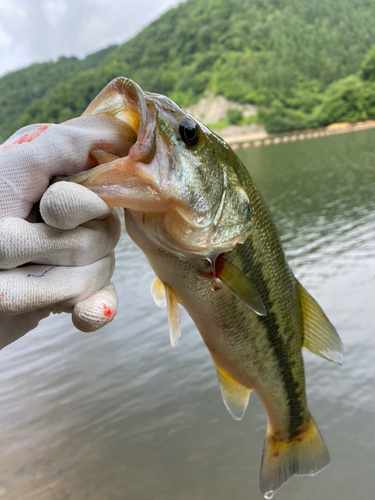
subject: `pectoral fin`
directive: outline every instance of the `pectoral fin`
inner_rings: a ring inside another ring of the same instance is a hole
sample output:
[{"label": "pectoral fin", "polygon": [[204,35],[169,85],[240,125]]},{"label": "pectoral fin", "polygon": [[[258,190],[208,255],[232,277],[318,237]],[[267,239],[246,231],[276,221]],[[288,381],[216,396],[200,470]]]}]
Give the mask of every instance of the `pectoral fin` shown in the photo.
[{"label": "pectoral fin", "polygon": [[156,275],[152,281],[151,288],[151,293],[154,299],[156,305],[161,308],[165,308],[167,304],[165,288],[163,284]]},{"label": "pectoral fin", "polygon": [[221,386],[221,390],[224,403],[229,412],[234,419],[238,420],[242,419],[248,404],[251,391],[252,390],[240,384],[225,372],[224,370],[217,368],[218,378]]},{"label": "pectoral fin", "polygon": [[319,356],[335,363],[341,364],[343,356],[343,347],[342,342],[335,329],[321,308],[312,296],[305,290],[301,284],[297,280],[297,286],[301,301],[304,327],[303,347],[313,353]]},{"label": "pectoral fin", "polygon": [[216,263],[217,267],[220,268],[218,278],[222,281],[223,285],[227,288],[255,312],[259,315],[264,316],[267,314],[264,304],[258,292],[253,284],[240,269],[230,262],[225,259],[221,256],[218,256]]},{"label": "pectoral fin", "polygon": [[167,284],[165,284],[166,299],[167,305],[168,316],[170,331],[170,340],[172,347],[175,347],[177,344],[181,335],[181,319],[177,296],[173,289]]}]

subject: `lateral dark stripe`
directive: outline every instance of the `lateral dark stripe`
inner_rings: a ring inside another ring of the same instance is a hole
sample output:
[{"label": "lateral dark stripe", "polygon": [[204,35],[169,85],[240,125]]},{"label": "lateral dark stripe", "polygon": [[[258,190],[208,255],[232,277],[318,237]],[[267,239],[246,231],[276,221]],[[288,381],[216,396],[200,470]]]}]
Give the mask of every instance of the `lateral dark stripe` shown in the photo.
[{"label": "lateral dark stripe", "polygon": [[290,366],[287,347],[282,335],[277,319],[276,314],[271,311],[273,303],[271,299],[267,285],[262,272],[262,268],[255,258],[255,251],[251,237],[248,237],[245,244],[242,248],[245,252],[240,252],[243,262],[242,268],[251,279],[259,293],[266,308],[267,316],[258,316],[258,320],[265,326],[269,343],[273,350],[278,363],[280,373],[287,395],[287,401],[290,417],[289,428],[290,436],[293,437],[297,434],[296,430],[304,423],[304,409],[301,403],[298,391],[298,383],[294,378]]}]

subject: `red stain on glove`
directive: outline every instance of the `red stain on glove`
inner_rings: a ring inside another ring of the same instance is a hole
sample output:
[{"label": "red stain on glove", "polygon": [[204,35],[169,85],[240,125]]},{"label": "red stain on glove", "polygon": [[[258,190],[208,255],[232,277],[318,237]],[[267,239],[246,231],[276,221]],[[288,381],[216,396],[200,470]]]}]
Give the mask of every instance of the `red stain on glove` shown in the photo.
[{"label": "red stain on glove", "polygon": [[102,308],[103,312],[103,316],[108,319],[114,316],[114,312],[111,307],[110,307],[105,304],[103,304]]},{"label": "red stain on glove", "polygon": [[30,142],[42,134],[51,124],[37,124],[39,125],[35,125],[36,129],[33,133],[26,134],[20,137],[9,143],[6,143],[0,147],[4,152],[6,150],[13,146],[25,143]]}]

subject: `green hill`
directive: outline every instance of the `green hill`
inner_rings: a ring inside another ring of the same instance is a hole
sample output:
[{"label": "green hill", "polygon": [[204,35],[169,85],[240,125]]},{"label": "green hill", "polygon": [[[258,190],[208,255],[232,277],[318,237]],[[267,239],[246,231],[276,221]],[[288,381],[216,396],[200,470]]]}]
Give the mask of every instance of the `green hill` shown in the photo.
[{"label": "green hill", "polygon": [[44,65],[35,65],[0,78],[0,91],[1,99],[0,136],[5,137],[21,126],[33,122],[62,121],[79,114],[102,87],[115,76],[127,76],[138,82],[143,89],[166,94],[184,107],[198,100],[207,89],[237,101],[253,103],[259,106],[259,118],[271,132],[326,124],[335,121],[353,121],[375,117],[375,52],[370,50],[375,44],[375,10],[371,0],[206,0],[188,0],[167,12],[125,44],[91,56],[82,61],[71,58]]},{"label": "green hill", "polygon": [[[24,69],[18,70],[7,74],[0,79],[0,138],[5,138],[12,133],[18,128],[16,123],[19,119],[26,111],[33,101],[37,100],[44,96],[47,91],[58,85],[73,79],[82,72],[96,68],[116,47],[114,45],[88,56],[83,60],[79,60],[75,57],[60,57],[57,62],[51,62],[34,64]],[[52,121],[48,119],[45,121]]]}]

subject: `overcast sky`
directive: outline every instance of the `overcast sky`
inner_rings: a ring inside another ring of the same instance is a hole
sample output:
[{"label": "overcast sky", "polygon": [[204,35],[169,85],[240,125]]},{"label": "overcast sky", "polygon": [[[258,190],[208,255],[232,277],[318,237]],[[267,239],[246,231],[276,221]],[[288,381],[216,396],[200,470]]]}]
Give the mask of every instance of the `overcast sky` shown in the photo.
[{"label": "overcast sky", "polygon": [[60,55],[82,57],[115,43],[122,43],[135,35],[138,31],[171,7],[177,4],[182,0],[16,0],[0,0],[0,76],[10,71],[27,66],[35,62],[43,62],[57,59]]}]

